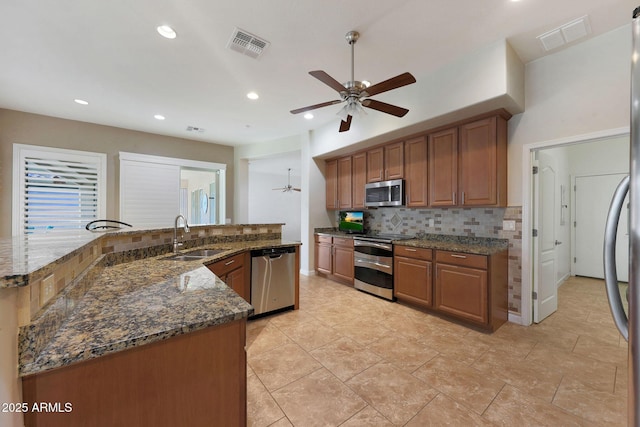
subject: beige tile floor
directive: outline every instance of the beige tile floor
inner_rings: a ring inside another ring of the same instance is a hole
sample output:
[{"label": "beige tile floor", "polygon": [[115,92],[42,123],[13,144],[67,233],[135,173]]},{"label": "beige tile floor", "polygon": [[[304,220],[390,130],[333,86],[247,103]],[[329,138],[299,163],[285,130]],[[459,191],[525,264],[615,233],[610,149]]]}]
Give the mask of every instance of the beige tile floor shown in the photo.
[{"label": "beige tile floor", "polygon": [[248,366],[248,426],[452,426],[493,425],[520,426],[626,426],[626,398],[627,346],[616,330],[610,315],[602,282],[594,279],[571,278],[560,287],[558,311],[540,324],[526,327],[508,323],[492,334],[476,331],[398,303],[391,303],[321,278],[301,276],[300,309],[249,322],[247,336]]}]

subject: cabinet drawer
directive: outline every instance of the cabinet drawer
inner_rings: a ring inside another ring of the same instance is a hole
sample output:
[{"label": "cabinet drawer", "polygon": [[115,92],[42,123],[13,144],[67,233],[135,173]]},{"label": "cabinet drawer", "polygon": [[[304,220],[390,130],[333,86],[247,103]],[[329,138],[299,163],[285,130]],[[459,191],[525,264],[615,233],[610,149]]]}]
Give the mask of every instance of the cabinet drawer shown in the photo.
[{"label": "cabinet drawer", "polygon": [[487,269],[487,256],[482,255],[462,253],[438,250],[436,253],[436,263],[444,263],[481,269]]},{"label": "cabinet drawer", "polygon": [[398,245],[394,245],[394,255],[418,259],[427,260],[432,260],[432,249],[420,248]]},{"label": "cabinet drawer", "polygon": [[333,244],[336,246],[346,247],[353,248],[354,244],[353,243],[353,239],[349,238],[345,238],[333,237]]},{"label": "cabinet drawer", "polygon": [[332,238],[331,236],[317,235],[315,237],[316,242],[321,243],[331,244],[332,242]]},{"label": "cabinet drawer", "polygon": [[229,272],[243,266],[244,257],[244,253],[239,254],[217,262],[207,266],[211,271],[219,277],[223,276]]}]

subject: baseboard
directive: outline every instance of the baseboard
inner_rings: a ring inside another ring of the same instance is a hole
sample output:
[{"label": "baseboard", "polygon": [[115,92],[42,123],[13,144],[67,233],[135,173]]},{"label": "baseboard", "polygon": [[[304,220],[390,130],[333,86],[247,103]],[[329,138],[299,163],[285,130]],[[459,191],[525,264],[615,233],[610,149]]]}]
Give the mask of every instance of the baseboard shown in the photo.
[{"label": "baseboard", "polygon": [[523,324],[521,314],[517,313],[509,312],[508,317],[508,321],[514,323],[522,325],[528,325],[524,323]]},{"label": "baseboard", "polygon": [[316,270],[306,270],[300,269],[300,274],[307,276],[312,276],[316,274],[315,271]]}]

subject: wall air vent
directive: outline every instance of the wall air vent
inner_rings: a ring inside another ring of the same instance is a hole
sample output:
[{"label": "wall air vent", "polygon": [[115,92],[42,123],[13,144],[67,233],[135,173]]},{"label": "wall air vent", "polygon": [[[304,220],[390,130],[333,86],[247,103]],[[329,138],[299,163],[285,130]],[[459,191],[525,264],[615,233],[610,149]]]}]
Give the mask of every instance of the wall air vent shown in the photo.
[{"label": "wall air vent", "polygon": [[189,132],[204,133],[205,129],[200,127],[191,126],[187,126],[186,130]]},{"label": "wall air vent", "polygon": [[227,45],[227,48],[256,59],[260,57],[265,49],[269,46],[269,42],[239,28],[235,28]]}]

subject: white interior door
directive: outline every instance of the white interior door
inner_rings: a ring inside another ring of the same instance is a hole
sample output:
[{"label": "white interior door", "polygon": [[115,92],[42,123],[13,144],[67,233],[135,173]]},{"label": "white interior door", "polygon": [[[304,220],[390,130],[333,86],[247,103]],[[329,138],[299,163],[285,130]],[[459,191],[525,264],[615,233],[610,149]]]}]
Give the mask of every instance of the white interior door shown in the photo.
[{"label": "white interior door", "polygon": [[555,227],[559,216],[559,206],[556,206],[556,173],[555,158],[541,151],[536,153],[537,157],[538,173],[534,175],[534,227],[538,232],[538,236],[533,238],[535,255],[533,288],[535,295],[533,302],[534,322],[538,323],[557,310],[557,300],[556,247],[557,243]]},{"label": "white interior door", "polygon": [[[627,174],[608,174],[602,175],[579,176],[575,178],[575,249],[574,274],[577,275],[604,279],[604,273],[602,259],[603,243],[605,224],[611,198],[617,186]],[[628,207],[628,195],[624,205],[627,208],[622,210],[618,229],[616,248],[616,260],[618,279],[624,282],[628,281]]]}]

